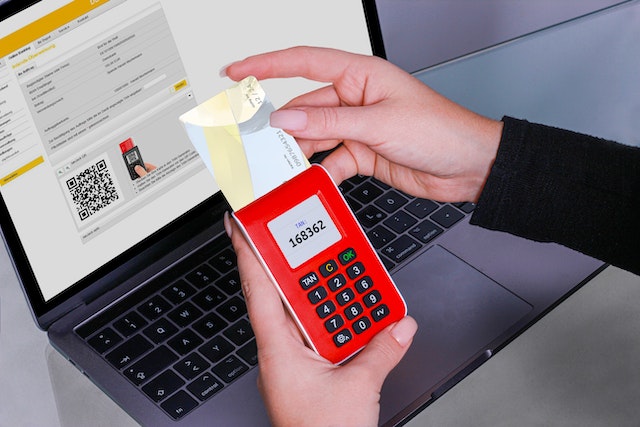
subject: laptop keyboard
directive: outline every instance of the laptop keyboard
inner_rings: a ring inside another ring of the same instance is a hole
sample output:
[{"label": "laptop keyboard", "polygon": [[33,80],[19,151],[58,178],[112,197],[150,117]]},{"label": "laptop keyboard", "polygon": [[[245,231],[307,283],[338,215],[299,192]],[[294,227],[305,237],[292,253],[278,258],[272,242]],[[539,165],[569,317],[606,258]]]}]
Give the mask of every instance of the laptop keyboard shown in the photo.
[{"label": "laptop keyboard", "polygon": [[474,203],[440,203],[430,200],[409,196],[373,178],[357,176],[339,186],[371,242],[381,256],[382,261],[389,270],[407,259],[417,251],[472,212],[475,207]]},{"label": "laptop keyboard", "polygon": [[[256,345],[241,290],[235,255],[226,238],[204,247],[156,279],[77,328],[75,332],[135,386],[174,419],[180,419],[257,365]],[[387,268],[392,269],[473,211],[473,203],[443,204],[429,200],[410,197],[370,177],[356,176],[342,183],[339,187]]]}]

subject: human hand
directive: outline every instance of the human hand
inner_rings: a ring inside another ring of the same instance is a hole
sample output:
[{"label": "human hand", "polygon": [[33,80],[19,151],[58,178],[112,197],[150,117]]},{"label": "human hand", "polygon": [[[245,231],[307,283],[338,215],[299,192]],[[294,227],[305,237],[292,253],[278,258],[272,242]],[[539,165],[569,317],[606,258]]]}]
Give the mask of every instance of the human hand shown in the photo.
[{"label": "human hand", "polygon": [[259,371],[258,385],[271,420],[275,426],[378,426],[380,391],[385,378],[401,359],[409,348],[417,328],[415,320],[408,316],[377,334],[361,352],[345,365],[337,366],[318,355],[306,345],[294,322],[285,309],[275,288],[236,224],[225,214],[225,227],[232,240],[237,256],[242,286],[251,323],[255,334],[258,351]]},{"label": "human hand", "polygon": [[477,201],[495,158],[502,131],[502,123],[479,115],[447,99],[404,71],[383,59],[324,48],[297,47],[259,55],[229,65],[223,72],[235,81],[253,74],[257,79],[299,77],[332,84],[295,98],[271,116],[271,125],[282,128],[295,137],[307,156],[343,144],[322,162],[337,182],[356,174],[372,175],[384,182],[413,195],[443,201]]},{"label": "human hand", "polygon": [[145,162],[145,166],[143,167],[137,164],[134,168],[135,172],[137,173],[139,177],[143,177],[149,173],[150,172],[156,169],[156,166],[152,164],[148,163]]}]

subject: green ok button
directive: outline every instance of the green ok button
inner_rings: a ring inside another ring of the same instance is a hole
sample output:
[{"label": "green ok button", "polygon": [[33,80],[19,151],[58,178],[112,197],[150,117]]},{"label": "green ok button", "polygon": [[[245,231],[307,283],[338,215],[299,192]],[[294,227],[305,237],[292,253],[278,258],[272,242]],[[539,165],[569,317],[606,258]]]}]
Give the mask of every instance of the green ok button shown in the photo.
[{"label": "green ok button", "polygon": [[353,248],[349,248],[342,252],[338,257],[342,265],[346,265],[352,261],[356,258],[356,253],[354,249]]}]

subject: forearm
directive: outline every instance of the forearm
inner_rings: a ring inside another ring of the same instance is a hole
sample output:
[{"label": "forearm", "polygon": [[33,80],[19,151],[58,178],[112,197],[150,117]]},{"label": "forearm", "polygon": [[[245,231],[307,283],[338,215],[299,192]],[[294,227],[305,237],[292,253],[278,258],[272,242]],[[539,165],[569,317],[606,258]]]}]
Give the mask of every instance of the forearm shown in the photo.
[{"label": "forearm", "polygon": [[482,227],[504,231],[537,241],[556,242],[640,275],[640,223],[637,217],[640,204],[640,149],[585,135],[505,117],[502,138],[496,159],[479,200],[471,222]]}]

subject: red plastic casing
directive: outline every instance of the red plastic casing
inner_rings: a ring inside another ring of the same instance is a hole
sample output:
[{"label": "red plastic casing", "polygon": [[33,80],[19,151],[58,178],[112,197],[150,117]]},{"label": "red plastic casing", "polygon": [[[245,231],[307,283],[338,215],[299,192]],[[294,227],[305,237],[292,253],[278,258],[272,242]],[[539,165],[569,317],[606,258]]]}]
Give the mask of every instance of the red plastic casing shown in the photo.
[{"label": "red plastic casing", "polygon": [[[323,357],[336,364],[344,362],[364,347],[378,332],[405,316],[408,311],[405,302],[333,180],[323,167],[316,164],[233,214],[243,232],[267,271],[310,347]],[[292,268],[268,227],[269,222],[295,207],[316,194],[340,233],[340,239],[299,266]],[[321,319],[315,308],[331,298],[337,310],[329,316],[341,315],[345,323],[336,331],[330,333],[324,325],[328,318]],[[333,293],[327,284],[333,276],[325,278],[320,274],[320,267],[330,260],[335,260],[348,282]],[[343,270],[359,261],[365,268],[365,273],[351,281]],[[349,247],[355,250],[356,258],[343,267],[338,260],[338,255]],[[321,285],[326,289],[328,296],[314,306],[308,296]],[[303,289],[299,279],[314,271],[320,280],[308,289]],[[351,287],[354,298],[341,307],[335,300],[336,294],[343,292]],[[363,309],[363,313],[350,321],[344,311],[357,301]],[[353,284],[364,276],[369,276],[374,285],[360,293]],[[350,331],[351,338],[338,347],[334,341],[336,334],[346,328]],[[370,327],[359,333],[354,333],[354,326],[364,315],[369,319]],[[378,292],[380,300],[370,308],[362,301],[373,290]],[[389,313],[377,322],[373,314],[384,303]]]}]

